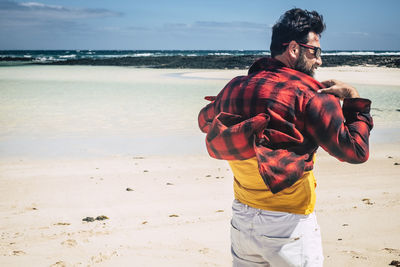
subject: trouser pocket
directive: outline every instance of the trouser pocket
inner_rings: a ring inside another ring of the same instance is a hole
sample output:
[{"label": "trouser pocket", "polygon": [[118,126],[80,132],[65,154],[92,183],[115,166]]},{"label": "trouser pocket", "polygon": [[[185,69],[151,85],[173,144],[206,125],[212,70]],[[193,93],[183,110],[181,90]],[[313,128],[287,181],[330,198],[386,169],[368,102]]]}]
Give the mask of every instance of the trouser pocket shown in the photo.
[{"label": "trouser pocket", "polygon": [[301,237],[272,237],[265,235],[255,234],[250,230],[241,230],[236,227],[234,222],[231,222],[231,247],[233,256],[245,261],[254,263],[254,267],[258,263],[270,264],[272,266],[286,267],[287,266],[301,266],[302,262],[302,241]]},{"label": "trouser pocket", "polygon": [[290,238],[282,237],[271,237],[263,235],[255,238],[258,246],[263,247],[263,255],[272,266],[302,266],[302,237],[288,237]]}]

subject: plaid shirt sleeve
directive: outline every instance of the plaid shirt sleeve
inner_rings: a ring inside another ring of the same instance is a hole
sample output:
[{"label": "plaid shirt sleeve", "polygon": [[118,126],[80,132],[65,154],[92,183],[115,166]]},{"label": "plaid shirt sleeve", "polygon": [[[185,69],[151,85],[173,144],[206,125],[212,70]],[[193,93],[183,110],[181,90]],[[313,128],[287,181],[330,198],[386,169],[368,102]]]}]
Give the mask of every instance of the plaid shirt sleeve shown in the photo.
[{"label": "plaid shirt sleeve", "polygon": [[371,101],[367,99],[357,98],[345,99],[342,108],[338,99],[332,95],[326,94],[318,94],[309,100],[306,108],[305,129],[309,135],[313,137],[319,145],[331,155],[342,161],[353,163],[361,163],[367,161],[369,154],[369,139],[370,131],[373,126],[373,120],[369,113]]},{"label": "plaid shirt sleeve", "polygon": [[[214,99],[213,99],[209,101],[214,101],[210,103],[205,107],[201,110],[198,116],[198,123],[200,130],[204,133],[208,133],[209,129],[210,129],[211,123],[216,115],[216,113],[215,109],[216,109]],[[206,100],[210,100],[207,98],[212,98],[210,97],[205,97]]]}]

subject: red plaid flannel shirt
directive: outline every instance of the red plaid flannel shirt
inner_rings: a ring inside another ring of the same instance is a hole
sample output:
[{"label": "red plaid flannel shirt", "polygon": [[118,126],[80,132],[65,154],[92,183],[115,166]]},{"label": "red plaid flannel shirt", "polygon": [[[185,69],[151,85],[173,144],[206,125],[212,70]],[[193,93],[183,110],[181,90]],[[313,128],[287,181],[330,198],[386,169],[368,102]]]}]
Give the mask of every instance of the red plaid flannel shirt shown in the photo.
[{"label": "red plaid flannel shirt", "polygon": [[244,160],[257,156],[260,175],[272,193],[276,193],[292,185],[303,175],[304,171],[313,170],[313,156],[319,146],[338,159],[351,163],[362,163],[368,159],[369,151],[369,133],[373,126],[372,118],[369,113],[371,101],[359,98],[345,99],[341,108],[339,98],[326,94],[320,94],[315,91],[324,87],[320,83],[308,75],[286,67],[280,62],[271,58],[262,58],[252,65],[247,76],[239,76],[230,81],[216,97],[205,97],[212,102],[201,110],[198,119],[200,129],[207,134],[206,139],[207,149],[211,157],[227,160]]}]

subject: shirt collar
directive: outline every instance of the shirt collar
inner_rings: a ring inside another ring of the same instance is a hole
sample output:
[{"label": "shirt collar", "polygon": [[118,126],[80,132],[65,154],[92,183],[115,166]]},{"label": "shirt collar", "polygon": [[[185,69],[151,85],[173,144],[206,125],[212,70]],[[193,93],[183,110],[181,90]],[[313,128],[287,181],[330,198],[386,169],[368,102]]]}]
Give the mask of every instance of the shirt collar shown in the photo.
[{"label": "shirt collar", "polygon": [[248,72],[248,75],[250,75],[260,71],[272,71],[276,72],[277,70],[281,70],[286,73],[291,75],[295,75],[298,79],[304,81],[302,82],[306,84],[315,90],[317,90],[324,87],[323,86],[322,84],[321,84],[316,80],[312,77],[308,75],[288,67],[280,61],[274,58],[264,57],[255,61],[250,68]]},{"label": "shirt collar", "polygon": [[266,71],[279,69],[285,67],[286,67],[282,62],[274,58],[263,57],[255,61],[250,68],[248,72],[249,75],[254,73],[257,72],[265,70]]}]

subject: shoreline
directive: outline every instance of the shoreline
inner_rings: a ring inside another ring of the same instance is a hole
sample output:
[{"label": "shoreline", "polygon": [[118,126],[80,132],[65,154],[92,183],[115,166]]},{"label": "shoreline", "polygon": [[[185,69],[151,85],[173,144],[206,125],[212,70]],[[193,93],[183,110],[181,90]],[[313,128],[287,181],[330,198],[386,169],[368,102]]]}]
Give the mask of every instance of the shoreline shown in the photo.
[{"label": "shoreline", "polygon": [[[51,80],[51,77],[38,71],[33,74],[29,74],[28,77],[22,75],[26,68],[33,68],[34,71],[37,67],[47,71],[57,73],[57,77],[62,77],[57,71],[62,70],[68,72],[78,68],[82,71],[86,71],[86,77],[80,75],[68,76],[68,80],[78,79],[83,81],[96,79],[102,80],[133,82],[139,79],[143,81],[154,75],[157,79],[170,80],[176,79],[183,80],[224,81],[228,81],[237,76],[243,75],[247,75],[247,69],[229,69],[173,68],[160,69],[131,66],[95,65],[66,65],[32,64],[26,64],[24,65],[18,65],[0,66],[0,83],[2,78],[4,79],[29,78],[35,75],[39,79]],[[349,66],[345,65],[332,67],[327,67],[324,64],[316,70],[315,79],[321,81],[327,79],[336,79],[355,84],[400,86],[400,68],[394,68],[382,66]],[[124,77],[131,73],[140,73],[144,74],[142,78],[138,77]],[[16,77],[1,75],[1,70],[13,75],[17,68]],[[107,75],[109,71],[113,71],[119,76],[115,77]],[[102,74],[95,77],[97,69]]]},{"label": "shoreline", "polygon": [[[348,83],[357,84],[379,85],[396,86],[400,86],[400,69],[387,67],[365,66],[344,66],[328,67],[323,65],[316,70],[315,79],[320,81],[328,79],[337,79]],[[176,69],[177,73],[169,74],[169,75],[180,78],[189,79],[200,79],[204,80],[208,79],[213,80],[229,80],[236,76],[247,74],[247,70],[228,70],[214,69],[210,70],[204,69],[187,69],[189,70]]]}]

